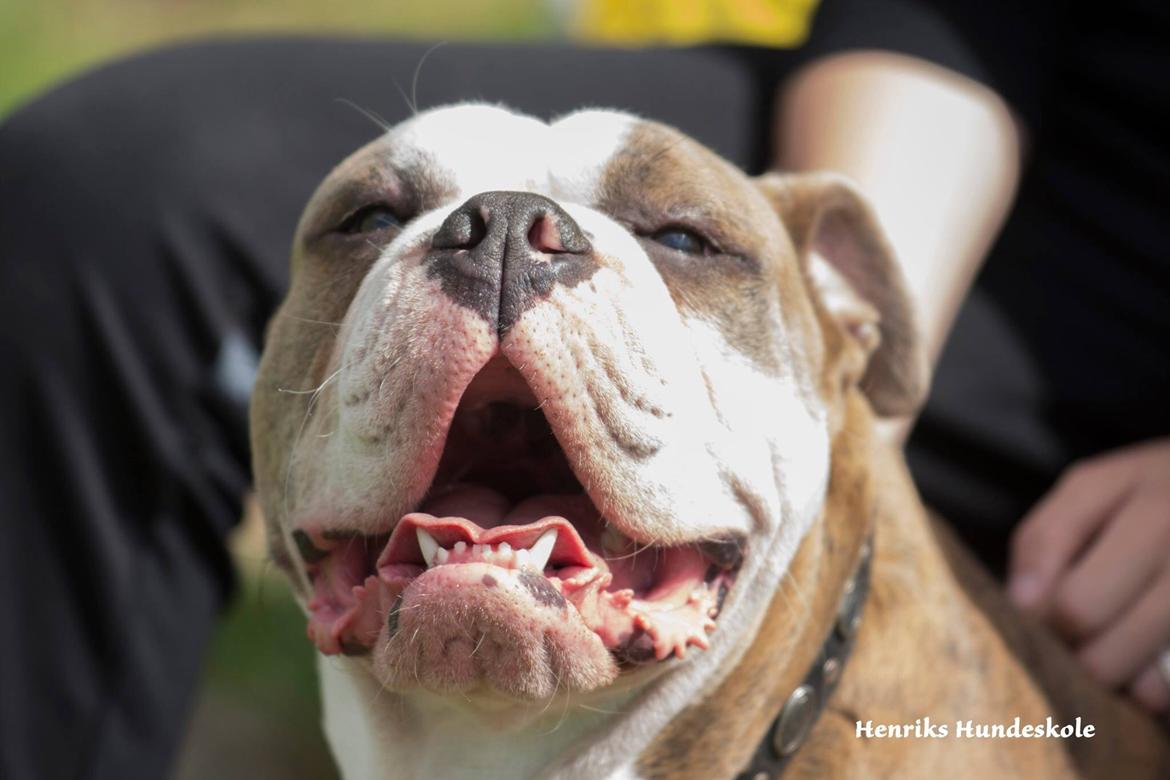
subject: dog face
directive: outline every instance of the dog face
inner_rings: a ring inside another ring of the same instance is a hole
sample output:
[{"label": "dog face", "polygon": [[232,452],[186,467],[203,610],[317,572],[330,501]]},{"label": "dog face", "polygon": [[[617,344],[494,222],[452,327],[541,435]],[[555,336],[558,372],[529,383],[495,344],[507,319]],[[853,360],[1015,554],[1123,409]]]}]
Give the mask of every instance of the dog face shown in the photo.
[{"label": "dog face", "polygon": [[255,471],[274,558],[290,571],[309,614],[309,634],[321,652],[363,656],[382,687],[543,702],[557,692],[603,691],[618,682],[727,664],[752,631],[825,494],[835,413],[844,395],[863,383],[879,411],[912,406],[920,388],[905,300],[873,221],[848,186],[827,177],[750,179],[678,131],[620,113],[584,110],[549,124],[495,107],[464,105],[423,112],[342,162],[312,197],[295,236],[290,293],[271,325],[253,404]]}]

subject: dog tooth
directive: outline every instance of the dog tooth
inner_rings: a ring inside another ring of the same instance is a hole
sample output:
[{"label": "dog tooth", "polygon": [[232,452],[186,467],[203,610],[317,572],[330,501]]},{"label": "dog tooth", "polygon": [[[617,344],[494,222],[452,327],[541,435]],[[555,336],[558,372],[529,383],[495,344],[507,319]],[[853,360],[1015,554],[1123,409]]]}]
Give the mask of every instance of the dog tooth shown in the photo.
[{"label": "dog tooth", "polygon": [[551,528],[539,537],[537,541],[529,549],[532,567],[538,571],[543,571],[548,562],[556,542],[558,533],[557,528]]},{"label": "dog tooth", "polygon": [[428,532],[421,528],[416,528],[416,535],[421,552],[427,567],[429,568],[433,566],[435,561],[436,553],[440,548],[438,544]]},{"label": "dog tooth", "polygon": [[624,554],[629,552],[634,548],[634,544],[632,540],[618,529],[611,525],[606,525],[601,535],[600,541],[603,548],[606,552],[613,554]]}]

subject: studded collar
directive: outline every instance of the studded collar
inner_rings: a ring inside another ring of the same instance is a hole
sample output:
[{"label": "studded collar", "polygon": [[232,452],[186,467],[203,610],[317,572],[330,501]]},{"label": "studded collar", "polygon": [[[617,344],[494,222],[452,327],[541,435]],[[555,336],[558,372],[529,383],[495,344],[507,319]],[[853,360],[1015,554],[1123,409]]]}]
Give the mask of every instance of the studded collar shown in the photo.
[{"label": "studded collar", "polygon": [[771,780],[777,778],[806,739],[838,682],[853,645],[860,623],[862,610],[868,593],[873,545],[872,534],[863,544],[857,565],[844,586],[833,626],[804,680],[786,699],[746,768],[736,776],[736,780]]}]

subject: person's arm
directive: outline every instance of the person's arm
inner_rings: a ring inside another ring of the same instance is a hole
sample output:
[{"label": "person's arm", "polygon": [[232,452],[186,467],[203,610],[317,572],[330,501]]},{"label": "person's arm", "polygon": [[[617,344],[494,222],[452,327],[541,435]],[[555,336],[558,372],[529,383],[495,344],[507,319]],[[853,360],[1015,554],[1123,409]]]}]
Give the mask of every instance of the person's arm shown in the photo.
[{"label": "person's arm", "polygon": [[[831,169],[853,177],[872,201],[906,273],[931,363],[937,357],[958,308],[1009,208],[1020,170],[1021,136],[1005,103],[987,87],[934,65],[898,54],[855,52],[822,58],[793,75],[778,98],[774,139],[778,166],[791,170]],[[1170,525],[1166,512],[1170,467],[1170,440],[1164,439],[1108,453],[1073,467],[1021,523],[1012,538],[1009,593],[1020,608],[1040,615],[1071,645],[1090,673],[1106,686],[1122,689],[1151,712],[1170,711],[1170,689],[1158,668],[1160,656],[1170,656],[1170,557],[1165,554]],[[901,439],[911,421],[903,421],[888,433]]]},{"label": "person's arm", "polygon": [[1005,102],[992,90],[966,77],[930,63],[904,55],[875,51],[855,51],[823,57],[797,71],[782,87],[778,96],[774,135],[776,165],[787,171],[834,170],[853,178],[870,199],[902,265],[914,301],[929,358],[934,364],[959,305],[1011,205],[1020,169],[1021,135]]}]

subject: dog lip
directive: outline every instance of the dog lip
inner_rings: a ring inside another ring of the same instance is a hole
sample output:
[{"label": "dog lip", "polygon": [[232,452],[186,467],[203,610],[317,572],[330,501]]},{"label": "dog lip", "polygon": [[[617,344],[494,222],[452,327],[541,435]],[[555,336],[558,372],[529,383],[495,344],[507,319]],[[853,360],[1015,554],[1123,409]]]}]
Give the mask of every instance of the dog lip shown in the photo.
[{"label": "dog lip", "polygon": [[535,522],[522,525],[504,525],[486,529],[463,517],[439,517],[421,512],[414,512],[404,516],[396,526],[376,564],[376,570],[381,574],[398,565],[426,566],[417,537],[418,528],[426,531],[441,547],[449,548],[461,541],[469,545],[496,545],[507,543],[514,549],[528,549],[549,529],[557,529],[557,540],[549,559],[549,565],[560,568],[570,566],[595,567],[599,564],[572,524],[562,516],[547,516]]},{"label": "dog lip", "polygon": [[[397,602],[412,584],[447,568],[444,561],[432,568],[427,566],[418,539],[429,537],[448,554],[462,555],[473,544],[489,547],[488,564],[503,567],[502,576],[538,577],[547,582],[612,652],[624,669],[673,656],[683,658],[689,646],[706,649],[727,592],[735,580],[739,563],[729,570],[704,552],[702,540],[655,549],[655,577],[639,586],[630,581],[614,582],[631,557],[606,558],[590,550],[577,530],[565,517],[549,515],[523,525],[501,525],[486,529],[465,518],[414,512],[403,517],[391,533],[372,537],[335,530],[306,532],[306,538],[327,555],[320,561],[306,566],[315,591],[307,604],[310,614],[307,632],[322,653],[329,655],[372,647]],[[557,539],[542,573],[527,567],[523,559],[508,561],[509,547],[524,553],[552,530]],[[720,551],[742,547],[716,540]],[[453,563],[473,563],[477,561],[458,559]]]},{"label": "dog lip", "polygon": [[723,570],[735,570],[742,564],[745,554],[745,542],[741,533],[716,539],[709,539],[698,543],[698,547],[706,557]]}]

